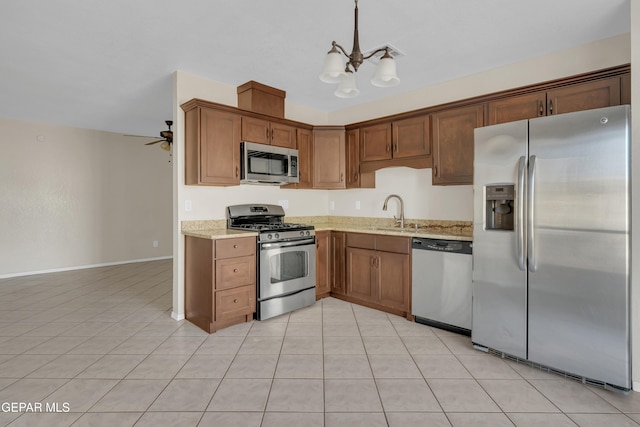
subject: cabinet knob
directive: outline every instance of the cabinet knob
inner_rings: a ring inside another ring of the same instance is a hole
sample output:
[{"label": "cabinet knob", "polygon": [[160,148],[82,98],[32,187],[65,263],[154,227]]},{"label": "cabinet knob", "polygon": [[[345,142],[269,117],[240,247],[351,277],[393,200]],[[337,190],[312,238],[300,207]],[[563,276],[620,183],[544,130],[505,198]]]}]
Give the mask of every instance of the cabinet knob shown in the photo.
[{"label": "cabinet knob", "polygon": [[233,246],[234,249],[237,249],[238,247],[237,243],[236,245],[235,243]]},{"label": "cabinet knob", "polygon": [[354,181],[358,182],[356,181],[358,181],[358,177],[359,175],[360,174],[356,173],[354,175]]},{"label": "cabinet knob", "polygon": [[544,105],[543,101],[540,101],[539,104],[539,116],[544,116]]},{"label": "cabinet knob", "polygon": [[553,101],[551,100],[549,100],[549,107],[548,111],[551,116],[553,113]]},{"label": "cabinet knob", "polygon": [[237,267],[236,269],[235,267],[233,270],[234,273],[237,273],[238,271]]},{"label": "cabinet knob", "polygon": [[438,169],[437,165],[435,165],[433,166],[434,176],[438,176]]},{"label": "cabinet knob", "polygon": [[398,143],[395,143],[394,146],[394,152],[398,153],[396,152],[398,152]]},{"label": "cabinet knob", "polygon": [[341,173],[340,176],[340,182],[343,182],[344,180],[344,173]]},{"label": "cabinet knob", "polygon": [[235,299],[234,298],[233,303],[237,303],[238,301],[239,300]]},{"label": "cabinet knob", "polygon": [[235,168],[235,174],[236,178],[239,177],[239,168],[237,165]]},{"label": "cabinet knob", "polygon": [[386,152],[390,152],[390,146],[388,143],[386,146]]}]

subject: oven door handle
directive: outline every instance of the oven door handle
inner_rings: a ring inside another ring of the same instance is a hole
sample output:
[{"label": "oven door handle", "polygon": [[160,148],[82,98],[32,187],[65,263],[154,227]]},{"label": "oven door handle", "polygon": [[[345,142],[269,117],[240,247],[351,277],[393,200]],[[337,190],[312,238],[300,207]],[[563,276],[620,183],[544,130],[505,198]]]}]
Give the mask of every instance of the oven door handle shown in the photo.
[{"label": "oven door handle", "polygon": [[313,237],[312,239],[296,240],[297,241],[287,242],[262,243],[261,246],[262,249],[280,248],[306,245],[315,243],[315,239]]}]

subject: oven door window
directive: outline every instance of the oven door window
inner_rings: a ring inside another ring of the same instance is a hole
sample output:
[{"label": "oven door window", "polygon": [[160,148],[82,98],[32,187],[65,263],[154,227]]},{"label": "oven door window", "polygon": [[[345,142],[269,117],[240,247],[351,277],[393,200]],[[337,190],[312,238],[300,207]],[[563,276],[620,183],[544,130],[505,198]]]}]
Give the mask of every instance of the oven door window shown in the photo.
[{"label": "oven door window", "polygon": [[258,298],[262,300],[285,295],[307,289],[315,286],[316,264],[315,242],[291,247],[275,247],[267,249],[261,249],[260,256]]},{"label": "oven door window", "polygon": [[263,152],[250,150],[247,154],[248,168],[248,172],[252,174],[268,176],[281,176],[286,177],[288,174],[288,162],[289,160],[287,155]]},{"label": "oven door window", "polygon": [[290,252],[275,254],[270,257],[270,282],[271,284],[293,280],[300,279],[308,276],[308,255],[306,251],[296,251],[294,252]]}]

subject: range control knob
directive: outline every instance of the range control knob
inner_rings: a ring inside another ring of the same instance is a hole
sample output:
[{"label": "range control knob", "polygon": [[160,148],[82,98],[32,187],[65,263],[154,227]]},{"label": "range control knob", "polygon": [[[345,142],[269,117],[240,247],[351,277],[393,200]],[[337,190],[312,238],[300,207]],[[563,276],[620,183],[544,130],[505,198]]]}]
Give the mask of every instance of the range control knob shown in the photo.
[{"label": "range control knob", "polygon": [[309,236],[310,234],[310,232],[308,231],[306,231],[306,236]]},{"label": "range control knob", "polygon": [[277,233],[273,236],[277,239],[279,238],[279,234]]},{"label": "range control knob", "polygon": [[300,231],[300,236],[304,236],[305,234],[305,232],[304,231]]},{"label": "range control knob", "polygon": [[269,233],[267,236],[267,239],[271,240],[273,238],[272,234]]}]

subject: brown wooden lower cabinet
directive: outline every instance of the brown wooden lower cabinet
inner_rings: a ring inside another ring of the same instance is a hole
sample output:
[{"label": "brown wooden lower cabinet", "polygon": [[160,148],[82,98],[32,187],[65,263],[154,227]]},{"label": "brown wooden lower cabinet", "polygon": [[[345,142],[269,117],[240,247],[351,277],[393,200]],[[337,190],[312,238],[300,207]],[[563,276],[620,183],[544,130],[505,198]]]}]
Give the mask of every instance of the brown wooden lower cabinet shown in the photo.
[{"label": "brown wooden lower cabinet", "polygon": [[244,237],[214,240],[189,236],[185,236],[185,313],[186,319],[209,333],[234,324],[251,321],[256,308],[256,237]]},{"label": "brown wooden lower cabinet", "polygon": [[343,296],[335,295],[352,302],[361,304],[410,318],[411,261],[410,256],[410,238],[356,233],[347,233],[346,238],[346,281],[345,292]]},{"label": "brown wooden lower cabinet", "polygon": [[331,253],[332,257],[331,268],[331,293],[334,294],[344,295],[346,290],[345,287],[345,271],[346,249],[346,233],[343,232],[331,231]]},{"label": "brown wooden lower cabinet", "polygon": [[328,296],[331,290],[331,276],[330,272],[331,266],[331,257],[330,231],[320,231],[316,233],[316,299],[319,299]]},{"label": "brown wooden lower cabinet", "polygon": [[320,299],[328,296],[331,294],[339,294],[344,295],[345,291],[345,233],[334,231],[318,231],[316,234],[316,299]]}]

